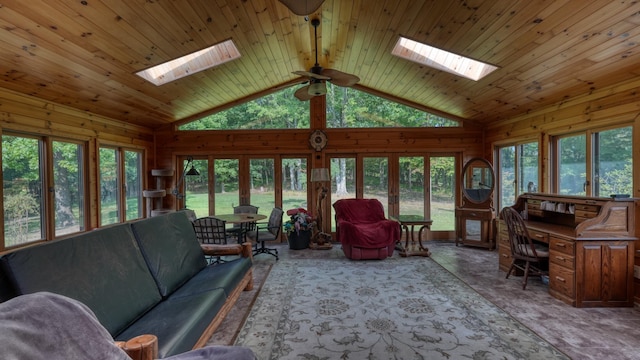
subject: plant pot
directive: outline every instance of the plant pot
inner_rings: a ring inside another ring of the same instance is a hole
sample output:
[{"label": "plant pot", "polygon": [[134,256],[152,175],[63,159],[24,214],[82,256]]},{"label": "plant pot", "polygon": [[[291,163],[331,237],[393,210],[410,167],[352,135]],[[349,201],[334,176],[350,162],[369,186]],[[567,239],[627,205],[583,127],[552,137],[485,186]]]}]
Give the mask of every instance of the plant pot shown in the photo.
[{"label": "plant pot", "polygon": [[288,234],[288,238],[289,248],[295,250],[305,249],[309,247],[311,236],[311,230],[303,230],[298,232],[294,231]]}]

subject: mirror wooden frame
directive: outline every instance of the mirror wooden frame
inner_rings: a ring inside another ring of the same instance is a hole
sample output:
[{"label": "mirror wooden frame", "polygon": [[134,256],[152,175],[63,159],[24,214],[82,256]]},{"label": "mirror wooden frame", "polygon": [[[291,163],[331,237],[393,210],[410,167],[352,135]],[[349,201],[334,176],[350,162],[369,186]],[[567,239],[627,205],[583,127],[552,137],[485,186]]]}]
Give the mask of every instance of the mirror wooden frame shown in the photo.
[{"label": "mirror wooden frame", "polygon": [[461,183],[463,199],[463,206],[469,206],[468,202],[478,206],[480,208],[493,208],[493,196],[495,185],[495,176],[492,165],[486,159],[480,158],[473,158],[466,163],[463,169]]},{"label": "mirror wooden frame", "polygon": [[456,207],[455,211],[456,227],[456,235],[455,242],[456,246],[460,243],[464,245],[480,247],[491,249],[495,249],[495,217],[496,217],[493,198],[495,185],[495,174],[493,170],[493,166],[486,159],[480,158],[472,158],[465,165],[461,174],[460,183],[462,195],[462,199],[461,206]]}]

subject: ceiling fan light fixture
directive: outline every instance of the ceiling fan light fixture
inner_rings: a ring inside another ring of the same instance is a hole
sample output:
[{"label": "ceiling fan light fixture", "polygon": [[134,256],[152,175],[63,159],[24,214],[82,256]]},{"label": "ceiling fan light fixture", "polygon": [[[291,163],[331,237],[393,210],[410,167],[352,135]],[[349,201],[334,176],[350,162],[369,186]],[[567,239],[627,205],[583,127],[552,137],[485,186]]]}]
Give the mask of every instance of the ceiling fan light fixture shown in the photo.
[{"label": "ceiling fan light fixture", "polygon": [[319,80],[315,81],[313,81],[308,87],[308,93],[313,96],[318,96],[325,95],[326,93],[326,84],[323,82]]},{"label": "ceiling fan light fixture", "polygon": [[283,4],[292,12],[297,15],[302,16],[308,15],[316,11],[322,4],[326,0],[278,0]]}]

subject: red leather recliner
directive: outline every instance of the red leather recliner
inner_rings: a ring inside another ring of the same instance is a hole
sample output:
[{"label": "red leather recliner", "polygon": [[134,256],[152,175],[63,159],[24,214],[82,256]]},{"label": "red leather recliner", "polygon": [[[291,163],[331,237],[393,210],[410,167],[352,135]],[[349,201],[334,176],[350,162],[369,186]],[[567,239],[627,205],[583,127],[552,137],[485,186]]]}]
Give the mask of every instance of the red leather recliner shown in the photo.
[{"label": "red leather recliner", "polygon": [[400,238],[400,226],[398,222],[386,218],[382,204],[376,199],[342,199],[334,203],[336,226],[336,238],[342,245],[343,250],[347,258],[356,260],[365,259],[383,259],[392,256],[396,243]]}]

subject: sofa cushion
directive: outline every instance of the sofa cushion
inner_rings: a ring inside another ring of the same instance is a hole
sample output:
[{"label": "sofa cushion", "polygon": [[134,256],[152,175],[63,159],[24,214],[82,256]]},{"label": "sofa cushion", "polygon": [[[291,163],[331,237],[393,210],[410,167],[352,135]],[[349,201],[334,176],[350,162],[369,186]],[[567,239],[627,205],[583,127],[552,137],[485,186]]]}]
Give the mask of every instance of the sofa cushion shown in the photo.
[{"label": "sofa cushion", "polygon": [[187,296],[216,289],[223,289],[228,297],[243,278],[246,273],[251,269],[252,265],[251,259],[247,257],[243,257],[238,259],[226,262],[208,266],[193,277],[173,293],[171,297]]},{"label": "sofa cushion", "polygon": [[227,298],[223,289],[217,289],[187,296],[177,297],[172,296],[161,302],[123,332],[116,336],[116,340],[125,341],[139,335],[146,334],[153,334],[157,336],[159,357],[162,358],[191,350],[210,323],[223,306]]},{"label": "sofa cushion", "polygon": [[0,303],[8,300],[16,296],[17,296],[12,284],[11,284],[9,279],[4,271],[0,265]]},{"label": "sofa cushion", "polygon": [[166,297],[207,265],[203,252],[197,239],[192,225],[185,212],[176,212],[131,223],[134,234],[149,268],[163,297]]},{"label": "sofa cushion", "polygon": [[162,299],[141,254],[128,224],[120,224],[84,233],[65,239],[49,242],[15,251],[0,258],[0,263],[18,293],[25,294],[46,291],[63,295],[77,300],[88,306],[111,334],[119,332]]}]

